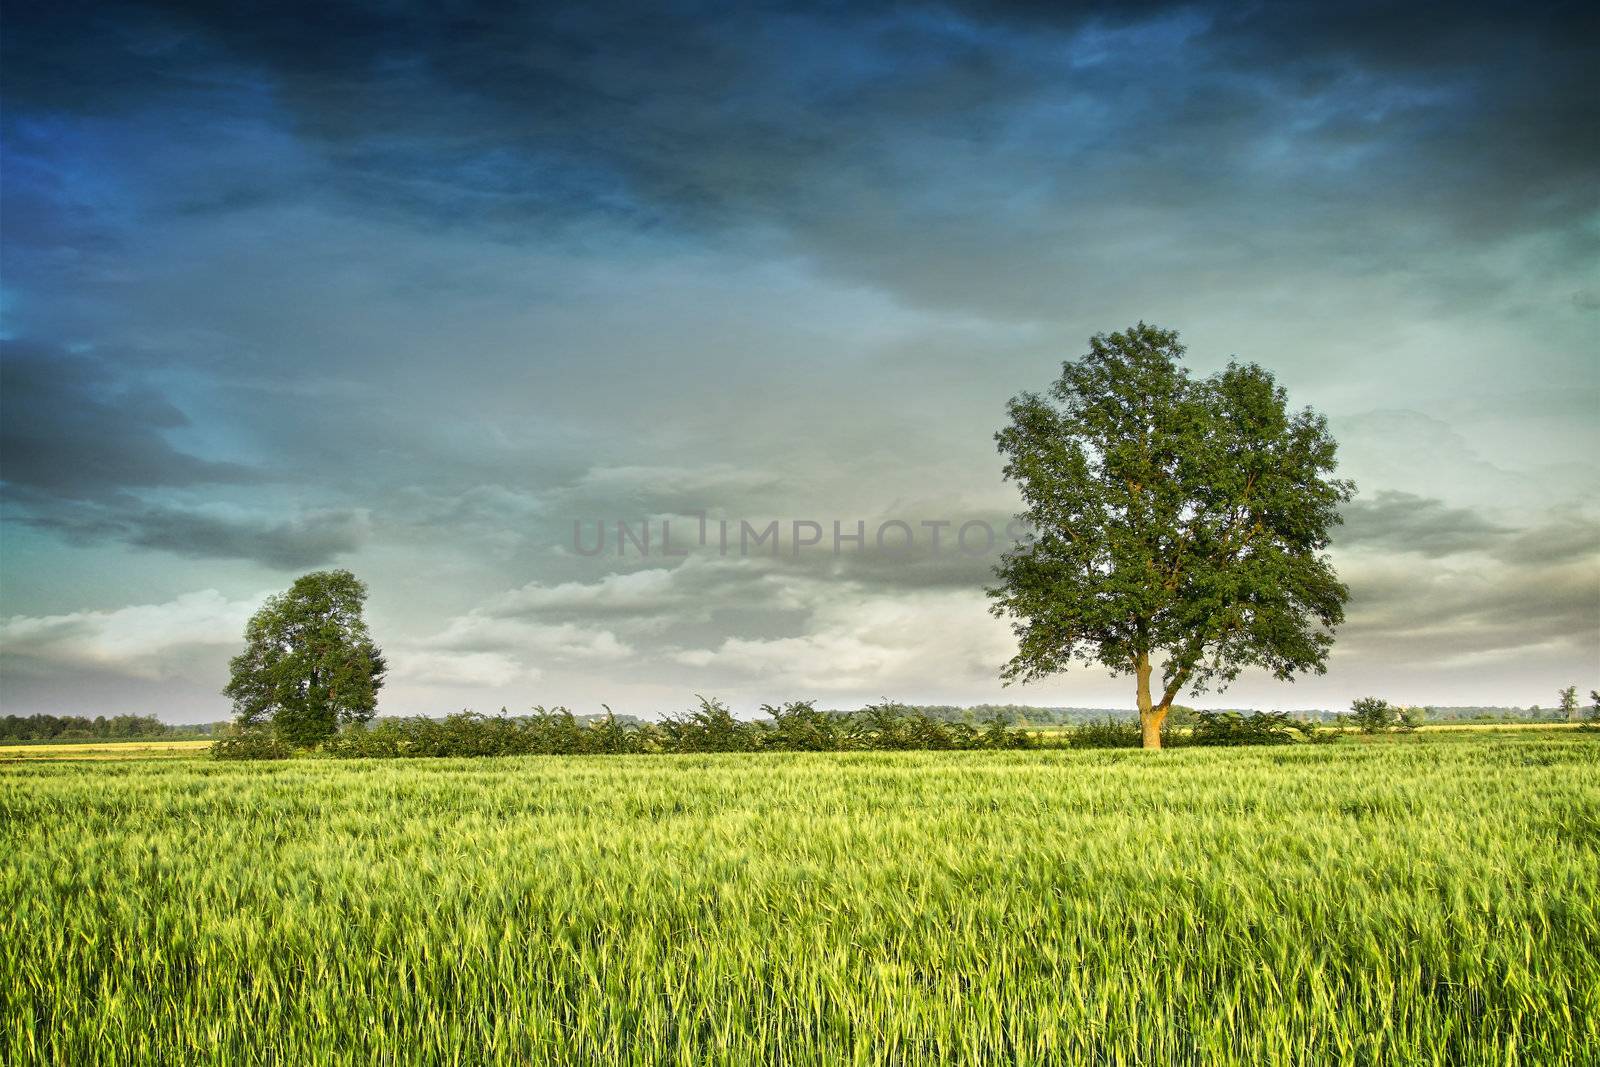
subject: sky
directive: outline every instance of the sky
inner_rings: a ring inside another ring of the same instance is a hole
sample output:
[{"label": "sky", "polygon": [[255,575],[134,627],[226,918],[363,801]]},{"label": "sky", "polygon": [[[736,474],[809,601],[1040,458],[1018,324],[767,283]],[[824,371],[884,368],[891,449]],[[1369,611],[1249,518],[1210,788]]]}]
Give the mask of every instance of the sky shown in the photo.
[{"label": "sky", "polygon": [[[1026,687],[999,683],[1015,642],[983,596],[994,557],[949,545],[965,522],[1001,530],[1020,504],[993,445],[1009,396],[1046,387],[1094,334],[1146,321],[1181,331],[1194,374],[1253,360],[1328,419],[1356,495],[1330,552],[1352,595],[1325,674],[1285,683],[1251,673],[1196,705],[1339,709],[1363,694],[1433,705],[1554,704],[1558,687],[1600,688],[1600,94],[1600,30],[1591,4],[1336,4],[525,4],[520,11],[404,1],[380,5],[12,3],[0,22],[0,700],[6,713],[157,714],[172,722],[227,718],[221,687],[250,613],[306,570],[347,566],[369,584],[368,623],[391,663],[381,714],[562,706],[654,716],[715,695],[743,712],[788,699],[1132,707],[1132,680],[1087,667]],[[780,552],[737,550],[738,531],[776,521]],[[650,555],[617,551],[617,521],[653,535]],[[822,543],[795,548],[796,522],[816,522]]]}]

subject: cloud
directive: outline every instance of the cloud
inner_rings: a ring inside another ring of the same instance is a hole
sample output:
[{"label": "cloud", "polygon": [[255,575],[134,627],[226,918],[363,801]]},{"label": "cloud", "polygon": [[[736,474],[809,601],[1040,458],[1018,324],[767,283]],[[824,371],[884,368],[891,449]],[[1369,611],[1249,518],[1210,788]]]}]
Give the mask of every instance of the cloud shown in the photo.
[{"label": "cloud", "polygon": [[[1490,240],[1531,224],[1564,236],[1572,262],[1592,246],[1568,224],[1592,204],[1587,187],[1597,161],[1593,139],[1571,135],[1589,121],[1593,19],[1566,7],[1467,5],[1435,18],[1382,6],[1172,4],[958,5],[940,17],[884,3],[816,11],[796,5],[711,13],[690,5],[540,5],[517,12],[412,4],[378,11],[354,5],[283,5],[241,21],[235,12],[189,4],[111,13],[36,8],[15,21],[5,44],[9,88],[25,109],[101,115],[164,106],[253,83],[290,115],[298,138],[327,168],[318,183],[371,210],[397,211],[430,226],[466,219],[502,235],[564,226],[575,214],[637,227],[785,233],[799,253],[927,307],[965,307],[993,316],[1054,317],[1065,290],[1114,291],[1136,274],[1176,280],[1206,268],[1275,279],[1285,247],[1351,265],[1380,263],[1396,246],[1424,255],[1442,231]],[[1353,235],[1348,212],[1332,225],[1329,205],[1363,193],[1367,208]],[[263,105],[235,89],[230,104],[258,118]],[[1144,254],[1153,231],[1167,234],[1160,257]]]},{"label": "cloud", "polygon": [[1346,505],[1346,525],[1335,540],[1338,571],[1352,591],[1345,625],[1339,630],[1336,656],[1360,656],[1365,663],[1411,663],[1429,668],[1555,652],[1576,658],[1600,654],[1600,521],[1577,510],[1558,510],[1522,518],[1520,523],[1494,521],[1475,509],[1452,506],[1438,499],[1399,491],[1381,491]]},{"label": "cloud", "polygon": [[0,340],[0,451],[5,457],[0,473],[6,483],[43,495],[77,499],[100,497],[123,489],[251,482],[259,473],[241,464],[208,460],[180,450],[171,443],[167,435],[189,425],[189,418],[160,393],[146,386],[121,386],[112,366],[95,358],[66,352],[55,346],[34,341]]},{"label": "cloud", "polygon": [[580,497],[591,493],[609,501],[636,501],[655,508],[688,502],[702,504],[713,494],[737,493],[742,500],[754,492],[776,488],[780,484],[777,476],[770,472],[723,463],[710,463],[697,467],[633,465],[592,467],[571,488],[572,495]]},{"label": "cloud", "polygon": [[933,678],[942,686],[992,685],[1001,666],[1015,651],[1007,626],[989,616],[981,593],[931,593],[872,596],[835,589],[808,619],[803,633],[763,640],[730,636],[714,647],[684,649],[672,655],[678,663],[715,672],[716,676],[759,682],[774,689],[867,697],[888,692],[927,692]]},{"label": "cloud", "polygon": [[1522,531],[1502,543],[1495,552],[1498,559],[1510,565],[1527,568],[1568,565],[1600,557],[1600,520],[1577,513],[1558,513],[1542,524]]},{"label": "cloud", "polygon": [[434,688],[495,688],[538,679],[542,671],[523,664],[513,657],[502,653],[480,652],[475,653],[399,647],[390,650],[390,657],[395,666],[388,680],[395,683]]},{"label": "cloud", "polygon": [[662,620],[678,624],[705,619],[713,612],[741,608],[758,608],[775,612],[805,607],[783,565],[766,559],[717,557],[700,550],[673,565],[647,565],[634,570],[610,573],[588,582],[575,581],[549,585],[537,581],[493,598],[480,610],[484,616],[503,619],[555,618],[620,620],[635,626],[653,626]]},{"label": "cloud", "polygon": [[363,509],[315,510],[287,515],[219,503],[184,506],[141,503],[125,494],[103,503],[40,502],[38,498],[21,497],[21,501],[31,513],[19,521],[52,532],[79,546],[115,541],[138,548],[158,550],[193,559],[240,559],[279,569],[301,569],[326,563],[358,549],[371,534],[370,515]]},{"label": "cloud", "polygon": [[212,506],[193,509],[146,509],[126,518],[126,542],[138,547],[161,549],[192,558],[248,559],[273,567],[293,569],[317,566],[360,547],[370,533],[371,522],[365,510],[349,509],[310,512],[286,518],[225,507]]},{"label": "cloud", "polygon": [[1358,497],[1343,508],[1344,524],[1335,537],[1339,545],[1379,549],[1390,552],[1415,553],[1434,558],[1466,552],[1491,550],[1506,542],[1512,530],[1491,522],[1472,509],[1450,506],[1437,499],[1394,490],[1381,490],[1368,497]]},{"label": "cloud", "polygon": [[0,645],[8,670],[28,675],[80,670],[106,672],[141,679],[219,679],[225,677],[226,657],[243,645],[241,636],[248,619],[260,605],[261,599],[230,600],[214,589],[186,593],[168,602],[41,616],[10,616],[0,622]]},{"label": "cloud", "polygon": [[1548,531],[1536,531],[1505,542],[1506,549],[1492,556],[1472,555],[1421,558],[1409,563],[1387,556],[1343,560],[1338,570],[1352,591],[1345,624],[1339,631],[1335,655],[1369,664],[1407,662],[1424,671],[1491,657],[1497,659],[1557,651],[1574,663],[1593,663],[1600,652],[1600,539],[1592,539],[1585,551],[1572,551],[1572,543],[1555,537],[1559,552],[1546,558],[1517,556],[1512,545],[1547,543]]},{"label": "cloud", "polygon": [[608,630],[566,622],[541,623],[472,612],[452,619],[443,630],[421,642],[425,648],[467,654],[488,650],[517,654],[533,660],[608,662],[627,658],[633,651]]}]

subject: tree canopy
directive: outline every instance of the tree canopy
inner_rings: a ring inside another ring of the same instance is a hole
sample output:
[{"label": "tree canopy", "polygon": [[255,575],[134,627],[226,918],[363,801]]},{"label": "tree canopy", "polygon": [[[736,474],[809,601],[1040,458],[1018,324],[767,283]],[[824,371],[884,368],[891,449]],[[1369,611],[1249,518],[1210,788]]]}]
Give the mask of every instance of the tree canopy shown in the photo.
[{"label": "tree canopy", "polygon": [[268,727],[284,741],[301,746],[314,745],[333,735],[343,725],[372,719],[386,667],[382,652],[371,640],[363,615],[367,587],[346,569],[310,573],[296,580],[287,592],[270,597],[245,627],[246,649],[230,661],[231,680],[222,692],[233,700],[237,724],[247,727]]},{"label": "tree canopy", "polygon": [[[1160,747],[1160,725],[1180,692],[1224,687],[1250,666],[1287,680],[1302,671],[1322,672],[1347,596],[1324,552],[1353,484],[1333,478],[1336,447],[1323,417],[1308,408],[1291,413],[1285,392],[1260,365],[1235,362],[1204,380],[1190,377],[1176,332],[1142,323],[1124,332],[1096,335],[1085,357],[1067,362],[1047,396],[1024,392],[1009,403],[1010,424],[996,435],[1006,478],[1017,483],[1034,536],[1002,558],[991,611],[1011,620],[1020,645],[1002,675],[1009,681],[1038,679],[1083,661],[1134,675],[1146,747]],[[1150,679],[1157,660],[1162,670],[1159,694],[1151,696]]]}]

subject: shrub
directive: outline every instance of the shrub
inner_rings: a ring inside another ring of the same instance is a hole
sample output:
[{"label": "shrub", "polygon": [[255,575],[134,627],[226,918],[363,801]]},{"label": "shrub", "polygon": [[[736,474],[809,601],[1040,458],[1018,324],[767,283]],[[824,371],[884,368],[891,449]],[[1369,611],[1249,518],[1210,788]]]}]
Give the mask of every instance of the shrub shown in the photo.
[{"label": "shrub", "polygon": [[534,754],[561,755],[593,753],[616,754],[645,751],[653,735],[649,730],[624,726],[610,712],[597,722],[584,723],[563,706],[550,709],[538,706],[528,716],[486,715],[465,711],[440,720],[424,717],[382,719],[370,726],[355,724],[323,744],[323,753],[339,758],[402,757],[494,756]]},{"label": "shrub", "polygon": [[[1118,720],[1110,715],[1104,721],[1088,720],[1073,727],[1066,733],[1065,744],[1071,748],[1142,748],[1142,727],[1138,721]],[[1167,743],[1165,724],[1163,724],[1163,746]]]},{"label": "shrub", "polygon": [[816,710],[814,701],[797,701],[778,705],[763,705],[762,710],[773,722],[763,736],[764,747],[786,751],[837,751],[856,747],[850,715],[843,713]]},{"label": "shrub", "polygon": [[209,749],[209,757],[220,760],[269,760],[289,758],[293,753],[293,748],[266,729],[245,729],[226,735],[213,742]]},{"label": "shrub", "polygon": [[590,725],[585,740],[587,751],[599,754],[625,754],[638,752],[647,735],[637,728],[631,729],[619,723],[609,706],[603,705],[606,713],[604,718]]},{"label": "shrub", "polygon": [[1352,702],[1351,721],[1365,733],[1373,733],[1394,728],[1406,731],[1414,730],[1422,723],[1423,713],[1421,709],[1398,707],[1385,700],[1373,697],[1363,697]]},{"label": "shrub", "polygon": [[755,724],[737,720],[723,702],[698,696],[699,707],[682,714],[665,717],[659,725],[662,747],[667,751],[679,753],[702,753],[754,751],[761,746],[760,730]]},{"label": "shrub", "polygon": [[1199,746],[1273,745],[1294,743],[1300,740],[1316,740],[1316,728],[1314,724],[1291,719],[1287,712],[1259,712],[1248,715],[1235,711],[1198,711],[1189,743]]},{"label": "shrub", "polygon": [[1035,738],[1028,730],[1019,727],[1015,729],[1010,728],[1004,715],[997,711],[985,722],[983,730],[977,735],[977,747],[988,749],[1019,749],[1035,747]]}]

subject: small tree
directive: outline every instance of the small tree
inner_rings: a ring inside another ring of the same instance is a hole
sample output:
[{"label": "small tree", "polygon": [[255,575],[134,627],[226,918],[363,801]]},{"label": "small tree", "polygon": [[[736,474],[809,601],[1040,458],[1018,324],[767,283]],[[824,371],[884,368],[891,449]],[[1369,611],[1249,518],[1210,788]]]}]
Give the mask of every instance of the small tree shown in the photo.
[{"label": "small tree", "polygon": [[1560,710],[1568,721],[1579,721],[1577,687],[1573,685],[1560,690],[1558,694]]},{"label": "small tree", "polygon": [[1353,701],[1351,720],[1365,733],[1373,733],[1386,729],[1393,724],[1397,716],[1396,710],[1388,701],[1373,697],[1364,697]]},{"label": "small tree", "polygon": [[334,735],[342,725],[371,720],[387,666],[379,648],[372,642],[362,615],[367,587],[346,569],[311,573],[297,579],[286,593],[271,596],[245,627],[246,649],[230,661],[231,680],[222,692],[233,700],[237,724],[243,728],[268,728],[283,741],[303,748],[315,745]]},{"label": "small tree", "polygon": [[[1095,336],[1082,360],[1066,363],[1049,399],[1025,392],[1008,405],[1012,423],[997,435],[1006,477],[1019,485],[1034,538],[1006,555],[998,570],[992,613],[1013,620],[1019,651],[1002,672],[1007,681],[1038,679],[1081,662],[1098,662],[1116,674],[1134,674],[1144,748],[1160,748],[1162,725],[1175,698],[1186,689],[1224,688],[1244,667],[1261,667],[1283,681],[1302,671],[1321,672],[1347,596],[1324,552],[1352,484],[1330,478],[1336,449],[1323,417],[1308,409],[1290,413],[1284,389],[1261,366],[1234,363],[1210,378],[1194,381],[1179,363],[1184,350],[1175,332],[1141,324],[1125,332]],[[1160,662],[1160,690],[1153,695],[1150,676]]]}]

